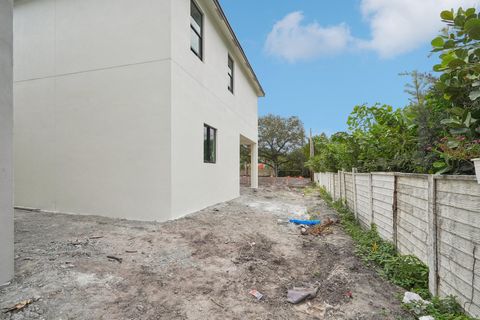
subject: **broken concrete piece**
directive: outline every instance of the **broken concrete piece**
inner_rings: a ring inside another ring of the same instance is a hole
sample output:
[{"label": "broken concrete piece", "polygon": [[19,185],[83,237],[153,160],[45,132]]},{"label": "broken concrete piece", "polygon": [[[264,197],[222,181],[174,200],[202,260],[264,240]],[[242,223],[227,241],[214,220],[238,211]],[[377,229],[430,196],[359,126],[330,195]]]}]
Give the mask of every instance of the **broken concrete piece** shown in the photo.
[{"label": "broken concrete piece", "polygon": [[420,297],[417,293],[411,292],[405,292],[404,297],[402,301],[404,304],[415,303],[429,304],[431,302],[426,301]]},{"label": "broken concrete piece", "polygon": [[261,300],[263,298],[263,294],[262,294],[256,290],[252,289],[254,290],[250,290],[249,293],[250,294],[255,297],[258,299],[256,300]]},{"label": "broken concrete piece", "polygon": [[287,296],[287,300],[288,302],[293,304],[297,304],[307,299],[311,299],[317,296],[318,288],[296,287],[292,288],[294,289],[288,290]]},{"label": "broken concrete piece", "polygon": [[420,320],[435,320],[435,318],[431,316],[423,316],[418,319]]}]

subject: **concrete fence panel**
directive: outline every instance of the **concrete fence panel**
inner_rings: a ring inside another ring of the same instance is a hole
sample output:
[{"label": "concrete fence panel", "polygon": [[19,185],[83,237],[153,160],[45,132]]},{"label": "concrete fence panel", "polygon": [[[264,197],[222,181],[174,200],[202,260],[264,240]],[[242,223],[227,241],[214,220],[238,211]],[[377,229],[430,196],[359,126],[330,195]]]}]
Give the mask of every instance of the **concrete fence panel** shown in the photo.
[{"label": "concrete fence panel", "polygon": [[428,176],[401,176],[397,177],[397,184],[396,188],[397,196],[397,248],[401,254],[416,256],[425,263],[428,263],[427,252],[427,248],[428,230],[427,226],[428,216]]},{"label": "concrete fence panel", "polygon": [[474,180],[466,181],[452,178],[436,179],[436,199],[435,203],[438,229],[437,247],[438,257],[438,272],[439,276],[438,287],[439,294],[443,296],[450,295],[456,295],[459,301],[469,313],[475,316],[480,316],[480,199],[480,185]]},{"label": "concrete fence panel", "polygon": [[370,220],[371,215],[370,200],[370,189],[369,182],[370,174],[356,174],[356,183],[355,188],[356,186],[357,206],[357,213],[359,221],[363,226],[369,228],[371,223]]},{"label": "concrete fence panel", "polygon": [[354,201],[353,182],[353,175],[350,173],[345,173],[345,182],[346,196],[345,200],[347,205],[350,210],[354,210]]},{"label": "concrete fence panel", "polygon": [[334,174],[333,176],[335,189],[335,193],[334,193],[333,197],[335,201],[339,200],[341,195],[340,182],[340,174]]},{"label": "concrete fence panel", "polygon": [[366,228],[374,224],[382,238],[393,243],[401,254],[414,255],[428,265],[430,271],[429,282],[430,291],[443,297],[450,295],[455,295],[467,313],[475,317],[480,317],[480,187],[474,176],[441,176],[395,173],[358,173],[354,172],[324,173],[315,173],[315,181],[329,192],[335,200],[342,199],[353,212],[361,225]]},{"label": "concrete fence panel", "polygon": [[394,185],[394,176],[390,174],[372,173],[372,186],[373,198],[372,202],[373,218],[373,222],[377,227],[379,233],[382,238],[388,241],[394,241],[393,232],[394,234],[393,211]]}]

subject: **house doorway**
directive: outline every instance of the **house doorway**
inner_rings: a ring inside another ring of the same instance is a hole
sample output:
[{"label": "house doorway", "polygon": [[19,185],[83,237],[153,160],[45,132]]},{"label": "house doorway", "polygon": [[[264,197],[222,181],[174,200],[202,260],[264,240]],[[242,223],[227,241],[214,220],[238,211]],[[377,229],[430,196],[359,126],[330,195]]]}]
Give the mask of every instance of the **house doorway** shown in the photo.
[{"label": "house doorway", "polygon": [[258,148],[257,143],[247,138],[240,134],[240,185],[244,187],[258,188]]}]

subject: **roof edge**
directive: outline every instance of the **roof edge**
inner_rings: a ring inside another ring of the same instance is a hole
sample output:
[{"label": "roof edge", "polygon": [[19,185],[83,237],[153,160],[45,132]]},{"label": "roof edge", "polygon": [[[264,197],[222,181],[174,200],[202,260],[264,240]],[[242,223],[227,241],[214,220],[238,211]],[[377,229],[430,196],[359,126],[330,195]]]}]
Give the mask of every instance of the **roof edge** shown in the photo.
[{"label": "roof edge", "polygon": [[264,97],[265,93],[262,86],[245,53],[242,46],[239,41],[236,35],[223,10],[219,1],[220,0],[213,0],[213,1],[219,12],[222,18],[230,32],[230,33],[235,44],[237,46],[241,53],[244,59],[247,66],[251,73],[256,84],[258,88],[259,94],[260,97]]}]

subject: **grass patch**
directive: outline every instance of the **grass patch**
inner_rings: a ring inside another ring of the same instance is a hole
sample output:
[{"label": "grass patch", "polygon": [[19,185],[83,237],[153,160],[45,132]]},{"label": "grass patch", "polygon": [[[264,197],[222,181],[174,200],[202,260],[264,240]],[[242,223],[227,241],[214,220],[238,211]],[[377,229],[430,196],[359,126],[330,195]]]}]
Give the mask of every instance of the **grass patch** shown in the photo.
[{"label": "grass patch", "polygon": [[405,305],[414,315],[418,316],[431,315],[437,320],[475,320],[475,318],[469,317],[464,314],[461,307],[456,301],[454,297],[450,297],[443,299],[436,297],[432,298],[429,292],[428,285],[429,274],[428,267],[416,257],[411,255],[404,256],[399,254],[392,243],[382,239],[378,233],[374,224],[369,231],[362,228],[348,208],[340,201],[334,201],[328,192],[323,188],[319,188],[320,197],[332,208],[336,210],[340,217],[340,221],[344,229],[354,239],[357,254],[367,263],[375,267],[379,273],[381,275],[393,283],[409,291],[416,292],[425,299],[431,299],[432,303],[428,305],[419,305],[411,304]]}]

